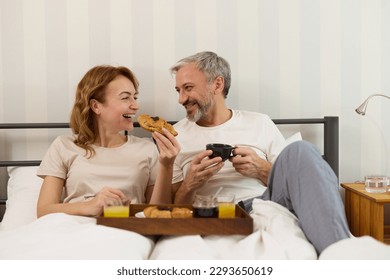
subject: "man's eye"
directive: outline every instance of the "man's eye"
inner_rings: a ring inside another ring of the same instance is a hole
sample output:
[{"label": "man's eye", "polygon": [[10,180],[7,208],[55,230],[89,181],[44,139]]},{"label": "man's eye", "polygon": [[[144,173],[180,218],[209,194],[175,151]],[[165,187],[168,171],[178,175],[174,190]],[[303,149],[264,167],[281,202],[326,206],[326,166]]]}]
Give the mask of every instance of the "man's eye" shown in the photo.
[{"label": "man's eye", "polygon": [[192,86],[188,86],[186,87],[185,88],[186,91],[191,91],[193,87]]}]

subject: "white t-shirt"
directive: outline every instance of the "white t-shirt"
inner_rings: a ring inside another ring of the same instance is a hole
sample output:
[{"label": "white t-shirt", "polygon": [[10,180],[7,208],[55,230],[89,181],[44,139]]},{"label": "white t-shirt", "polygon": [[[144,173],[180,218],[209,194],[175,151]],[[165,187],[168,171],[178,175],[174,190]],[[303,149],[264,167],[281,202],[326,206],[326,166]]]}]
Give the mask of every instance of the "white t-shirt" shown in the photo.
[{"label": "white t-shirt", "polygon": [[83,201],[85,196],[94,195],[101,190],[104,186],[108,186],[122,190],[126,196],[131,197],[131,203],[145,203],[145,191],[147,186],[154,185],[156,177],[156,168],[158,160],[158,151],[156,146],[150,139],[137,137],[129,135],[126,143],[118,147],[112,148],[99,147],[94,145],[95,155],[89,158],[85,157],[86,151],[74,144],[75,136],[64,135],[56,138],[46,153],[37,172],[38,176],[43,177],[47,175],[61,178],[66,180],[65,185],[64,202],[72,202]]},{"label": "white t-shirt", "polygon": [[[255,150],[260,157],[274,164],[277,157],[286,144],[283,136],[277,127],[267,115],[259,113],[246,111],[232,110],[232,118],[226,122],[218,126],[212,127],[205,127],[199,126],[185,118],[175,124],[175,129],[178,133],[177,140],[181,146],[181,151],[175,161],[173,177],[173,184],[182,181],[190,166],[191,161],[195,155],[206,149],[206,144],[211,143],[219,143],[249,147]],[[267,189],[260,180],[243,176],[235,170],[230,161],[226,160],[221,170],[208,181],[206,185],[202,187],[201,192],[207,194],[213,194],[222,186],[224,187],[222,193],[234,193],[236,201],[244,200],[250,198],[261,195]]]}]

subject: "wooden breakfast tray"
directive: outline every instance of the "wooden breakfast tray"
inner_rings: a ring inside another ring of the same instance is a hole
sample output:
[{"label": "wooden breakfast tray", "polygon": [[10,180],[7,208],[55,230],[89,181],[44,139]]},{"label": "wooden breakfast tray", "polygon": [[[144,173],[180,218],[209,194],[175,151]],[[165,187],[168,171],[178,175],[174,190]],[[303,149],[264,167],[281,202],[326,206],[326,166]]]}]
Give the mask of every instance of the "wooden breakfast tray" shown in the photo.
[{"label": "wooden breakfast tray", "polygon": [[[236,205],[236,217],[231,219],[211,218],[141,218],[135,217],[135,213],[142,212],[144,208],[152,205],[150,204],[130,204],[130,217],[126,218],[113,218],[97,217],[97,224],[133,231],[143,235],[191,235],[195,234],[204,235],[225,235],[238,234],[247,235],[253,233],[253,220],[240,206]],[[192,209],[192,205],[181,205],[165,204],[163,205],[156,205],[163,207],[185,207]]]}]

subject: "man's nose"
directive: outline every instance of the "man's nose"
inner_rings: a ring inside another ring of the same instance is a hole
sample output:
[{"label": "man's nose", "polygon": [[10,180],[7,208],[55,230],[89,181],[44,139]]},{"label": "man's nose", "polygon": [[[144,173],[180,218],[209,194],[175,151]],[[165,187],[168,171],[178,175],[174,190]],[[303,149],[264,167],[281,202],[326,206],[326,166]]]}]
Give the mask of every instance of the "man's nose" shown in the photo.
[{"label": "man's nose", "polygon": [[188,95],[186,94],[185,93],[182,89],[179,93],[179,102],[180,104],[184,104],[188,99]]}]

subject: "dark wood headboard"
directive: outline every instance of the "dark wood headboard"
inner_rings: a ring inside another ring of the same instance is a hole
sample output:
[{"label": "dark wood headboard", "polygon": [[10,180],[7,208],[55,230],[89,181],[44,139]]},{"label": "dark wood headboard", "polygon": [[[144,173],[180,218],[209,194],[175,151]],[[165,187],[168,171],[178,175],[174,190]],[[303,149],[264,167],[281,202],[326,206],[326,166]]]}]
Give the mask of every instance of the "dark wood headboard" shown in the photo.
[{"label": "dark wood headboard", "polygon": [[[317,124],[323,124],[323,138],[324,142],[323,153],[323,157],[331,167],[337,176],[339,175],[339,117],[335,116],[326,116],[323,118],[291,119],[273,119],[273,122],[277,125],[294,125]],[[69,123],[4,123],[0,125],[0,129],[24,129],[22,130],[31,129],[48,129],[69,128]],[[0,160],[0,167],[15,166],[38,166],[42,160]],[[4,207],[7,197],[0,197],[0,206]],[[139,123],[135,122],[133,127],[139,127]],[[173,124],[177,121],[169,121],[169,123]],[[2,215],[0,215],[0,220],[1,222]],[[7,193],[4,191],[0,193]]]},{"label": "dark wood headboard", "polygon": [[310,119],[273,119],[273,122],[278,125],[299,124],[323,124],[323,130],[324,150],[323,157],[328,163],[331,167],[337,176],[339,176],[339,116],[325,116],[324,118]]}]

